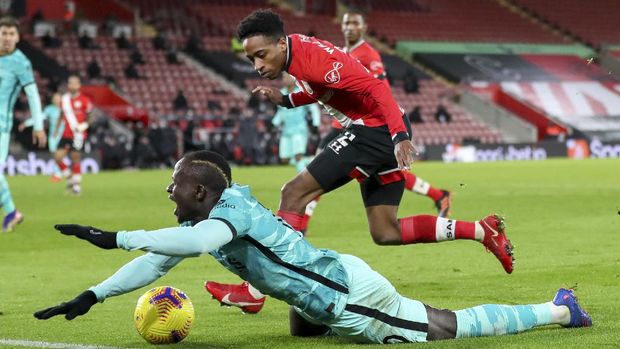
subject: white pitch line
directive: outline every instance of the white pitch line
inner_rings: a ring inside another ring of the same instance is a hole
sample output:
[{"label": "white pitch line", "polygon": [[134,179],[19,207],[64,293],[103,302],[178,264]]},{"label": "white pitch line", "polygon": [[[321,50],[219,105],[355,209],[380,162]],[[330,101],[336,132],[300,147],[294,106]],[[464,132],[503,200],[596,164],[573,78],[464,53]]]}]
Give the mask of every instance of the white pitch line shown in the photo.
[{"label": "white pitch line", "polygon": [[20,340],[12,339],[6,339],[0,338],[0,346],[16,346],[20,347],[41,348],[71,349],[130,349],[128,348],[124,348],[108,346],[96,345],[75,344],[69,343],[57,343],[41,341]]}]

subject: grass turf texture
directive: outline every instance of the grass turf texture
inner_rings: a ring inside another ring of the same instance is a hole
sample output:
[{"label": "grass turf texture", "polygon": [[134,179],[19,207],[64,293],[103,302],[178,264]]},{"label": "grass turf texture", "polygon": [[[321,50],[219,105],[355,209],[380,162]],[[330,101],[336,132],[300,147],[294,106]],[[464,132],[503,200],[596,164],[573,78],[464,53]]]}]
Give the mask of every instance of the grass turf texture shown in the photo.
[{"label": "grass turf texture", "polygon": [[[509,237],[516,247],[517,264],[513,275],[505,274],[497,260],[476,242],[462,241],[433,244],[386,247],[374,246],[368,231],[357,184],[350,184],[322,198],[310,227],[309,240],[313,245],[359,256],[388,278],[402,294],[435,306],[456,309],[487,303],[519,304],[550,301],[558,287],[578,284],[578,295],[594,320],[594,328],[566,330],[554,325],[514,336],[492,337],[407,345],[437,348],[451,347],[558,348],[615,347],[620,341],[620,238],[620,214],[620,162],[616,160],[551,160],[542,162],[510,162],[467,164],[420,163],[414,166],[415,173],[437,186],[452,189],[454,193],[453,218],[474,220],[496,211],[506,217]],[[16,203],[25,216],[25,221],[15,232],[0,235],[0,338],[133,347],[150,347],[133,328],[132,314],[138,297],[152,286],[172,285],[185,291],[193,301],[197,317],[189,337],[174,347],[193,348],[326,348],[355,346],[342,338],[293,338],[288,335],[288,305],[270,298],[259,315],[242,315],[237,308],[223,308],[208,297],[202,286],[206,279],[238,283],[238,278],[219,265],[210,256],[188,259],[152,285],[94,306],[89,313],[70,322],[60,316],[46,321],[37,321],[32,312],[72,298],[88,287],[104,279],[140,253],[100,250],[81,240],[61,235],[51,228],[56,223],[83,223],[109,229],[153,229],[175,225],[173,206],[164,191],[172,171],[116,172],[85,176],[82,197],[64,197],[64,184],[51,184],[46,177],[18,177],[9,179]],[[295,174],[291,167],[233,168],[234,181],[251,185],[255,196],[271,209],[277,209],[280,186]],[[430,199],[406,191],[399,216],[435,212]]]}]

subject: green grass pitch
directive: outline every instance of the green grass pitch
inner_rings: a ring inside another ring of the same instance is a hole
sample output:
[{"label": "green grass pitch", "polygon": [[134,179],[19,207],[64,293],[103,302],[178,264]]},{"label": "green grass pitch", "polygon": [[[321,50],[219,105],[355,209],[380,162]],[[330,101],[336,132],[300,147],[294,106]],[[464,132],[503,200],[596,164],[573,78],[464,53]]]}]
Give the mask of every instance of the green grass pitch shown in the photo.
[{"label": "green grass pitch", "polygon": [[[390,247],[374,246],[368,231],[357,184],[350,184],[322,198],[310,227],[309,239],[313,245],[359,256],[388,278],[402,294],[438,307],[457,309],[485,303],[519,304],[549,301],[559,287],[578,284],[577,295],[594,319],[594,328],[571,330],[550,326],[519,335],[404,345],[398,347],[467,348],[564,348],[619,347],[620,338],[620,160],[573,160],[463,164],[421,163],[414,165],[415,172],[435,185],[454,190],[453,218],[473,221],[495,211],[506,217],[509,237],[515,245],[516,267],[512,275],[505,274],[496,259],[479,244],[469,241]],[[171,170],[105,173],[85,176],[82,197],[65,197],[63,184],[53,184],[42,176],[9,178],[16,204],[25,215],[25,222],[14,232],[0,235],[0,339],[8,339],[138,348],[150,347],[137,333],[133,326],[132,316],[137,299],[148,287],[94,306],[89,313],[70,322],[61,317],[39,322],[32,316],[32,312],[72,298],[88,287],[104,279],[138,254],[118,250],[104,251],[76,238],[63,236],[51,228],[56,223],[83,223],[111,230],[152,229],[175,225],[173,207],[164,190],[170,180]],[[256,315],[242,315],[238,309],[221,307],[207,296],[202,283],[208,279],[229,282],[240,281],[208,256],[186,260],[153,285],[171,285],[186,291],[196,307],[196,320],[188,338],[174,348],[337,348],[358,346],[340,338],[299,339],[288,336],[288,305],[269,298],[263,311]],[[276,210],[281,185],[295,174],[291,167],[233,168],[234,181],[251,185],[255,195],[269,208]],[[399,216],[435,212],[430,199],[405,192]]]}]

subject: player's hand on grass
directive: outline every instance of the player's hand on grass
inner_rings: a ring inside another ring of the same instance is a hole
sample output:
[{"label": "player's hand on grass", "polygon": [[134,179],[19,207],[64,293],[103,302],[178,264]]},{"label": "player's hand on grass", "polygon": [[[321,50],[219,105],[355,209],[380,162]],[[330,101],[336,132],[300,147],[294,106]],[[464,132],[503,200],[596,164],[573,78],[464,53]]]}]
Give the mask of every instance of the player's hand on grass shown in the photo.
[{"label": "player's hand on grass", "polygon": [[87,290],[68,302],[64,302],[56,306],[35,312],[34,317],[41,320],[45,320],[60,314],[66,314],[64,319],[71,320],[78,316],[86,314],[95,303],[97,303],[97,298],[93,291]]},{"label": "player's hand on grass", "polygon": [[252,90],[252,93],[258,93],[262,95],[267,97],[272,103],[279,105],[281,105],[283,101],[283,95],[280,91],[279,89],[263,86],[258,86]]},{"label": "player's hand on grass", "polygon": [[419,154],[417,150],[413,144],[410,140],[403,140],[395,145],[394,153],[397,160],[398,165],[401,170],[408,170],[410,167],[410,165],[414,160],[413,156]]},{"label": "player's hand on grass", "polygon": [[46,134],[44,130],[39,130],[41,131],[33,131],[32,135],[33,139],[33,143],[41,148],[45,147],[47,143],[47,138]]},{"label": "player's hand on grass", "polygon": [[118,248],[116,241],[117,232],[107,232],[95,227],[78,225],[76,224],[58,224],[53,227],[64,235],[72,235],[84,240],[88,241],[94,245],[104,249],[111,249]]}]

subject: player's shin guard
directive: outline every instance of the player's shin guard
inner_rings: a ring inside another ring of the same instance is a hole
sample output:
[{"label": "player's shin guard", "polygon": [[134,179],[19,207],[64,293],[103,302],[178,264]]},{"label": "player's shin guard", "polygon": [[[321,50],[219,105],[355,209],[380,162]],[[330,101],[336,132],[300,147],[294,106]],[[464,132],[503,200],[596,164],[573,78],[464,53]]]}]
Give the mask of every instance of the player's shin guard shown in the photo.
[{"label": "player's shin guard", "polygon": [[15,211],[15,205],[13,201],[9,186],[3,173],[0,172],[0,203],[5,214],[5,216]]},{"label": "player's shin guard", "polygon": [[[482,238],[480,232],[476,237],[476,222],[471,222],[459,221],[428,215],[418,215],[400,219],[401,237],[402,244],[429,243],[460,239],[464,239],[477,240]],[[481,231],[481,227],[477,230]]]},{"label": "player's shin guard", "polygon": [[410,172],[402,171],[405,178],[405,189],[412,191],[419,194],[427,196],[436,201],[441,198],[443,194],[442,190],[433,187],[427,182],[421,178]]},{"label": "player's shin guard", "polygon": [[455,312],[457,320],[457,329],[456,338],[488,336],[494,336],[506,334],[512,334],[520,332],[539,326],[547,325],[552,323],[551,306],[547,303],[533,305],[519,305],[515,306],[490,304],[478,306],[461,310]]},{"label": "player's shin guard", "polygon": [[[301,231],[304,223],[304,215],[296,212],[279,210],[276,214],[278,216],[285,220],[294,229],[298,231]],[[307,226],[307,221],[306,224]]]}]

